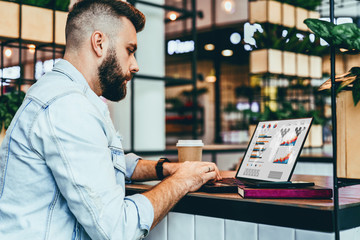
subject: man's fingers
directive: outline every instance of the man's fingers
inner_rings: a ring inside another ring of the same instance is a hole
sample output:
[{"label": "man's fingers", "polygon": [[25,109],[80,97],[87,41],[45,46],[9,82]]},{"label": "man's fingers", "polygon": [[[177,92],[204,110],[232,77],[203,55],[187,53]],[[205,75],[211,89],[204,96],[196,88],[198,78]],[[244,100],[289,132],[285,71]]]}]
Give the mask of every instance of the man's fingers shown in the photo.
[{"label": "man's fingers", "polygon": [[220,176],[220,172],[216,165],[217,164],[212,163],[210,167],[211,171],[215,171],[216,173],[216,180],[218,180],[222,179],[221,174]]},{"label": "man's fingers", "polygon": [[215,171],[210,171],[212,172],[208,172],[204,175],[204,179],[205,181],[203,182],[206,182],[210,180],[214,179],[218,176],[217,175]]}]

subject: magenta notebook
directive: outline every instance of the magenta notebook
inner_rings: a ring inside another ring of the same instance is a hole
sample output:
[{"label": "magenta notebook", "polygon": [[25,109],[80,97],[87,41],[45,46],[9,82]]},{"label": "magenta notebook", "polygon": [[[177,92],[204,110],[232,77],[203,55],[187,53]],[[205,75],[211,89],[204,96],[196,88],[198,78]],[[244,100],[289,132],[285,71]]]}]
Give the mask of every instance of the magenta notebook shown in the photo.
[{"label": "magenta notebook", "polygon": [[244,198],[262,198],[279,199],[283,198],[300,199],[328,199],[332,198],[332,189],[328,188],[324,188],[319,186],[311,186],[313,187],[299,188],[283,188],[279,189],[265,188],[258,188],[238,187],[238,193]]}]

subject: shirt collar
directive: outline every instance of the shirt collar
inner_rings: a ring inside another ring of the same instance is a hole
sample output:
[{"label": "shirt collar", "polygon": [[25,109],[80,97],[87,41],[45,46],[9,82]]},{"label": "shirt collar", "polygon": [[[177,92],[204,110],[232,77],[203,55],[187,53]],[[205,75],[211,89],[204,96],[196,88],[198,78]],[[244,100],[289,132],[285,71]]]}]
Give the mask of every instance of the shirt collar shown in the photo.
[{"label": "shirt collar", "polygon": [[66,60],[62,59],[60,59],[54,66],[53,71],[58,71],[64,74],[68,77],[74,82],[85,86],[86,88],[86,92],[90,100],[91,101],[101,110],[105,113],[108,113],[108,108],[106,103],[98,96],[93,91],[90,87],[87,81],[80,71],[77,70],[71,63]]},{"label": "shirt collar", "polygon": [[54,66],[53,70],[55,71],[59,71],[67,75],[71,80],[75,82],[86,86],[89,87],[89,85],[85,78],[71,63],[66,60],[62,59],[60,59]]}]

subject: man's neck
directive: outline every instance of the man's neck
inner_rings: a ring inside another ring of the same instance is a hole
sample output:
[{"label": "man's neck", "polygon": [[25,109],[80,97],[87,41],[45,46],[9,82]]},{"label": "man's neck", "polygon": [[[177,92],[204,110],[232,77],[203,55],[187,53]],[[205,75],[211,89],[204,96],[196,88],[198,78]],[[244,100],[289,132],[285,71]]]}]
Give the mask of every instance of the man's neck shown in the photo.
[{"label": "man's neck", "polygon": [[71,63],[84,77],[88,83],[91,89],[99,96],[101,96],[101,88],[99,82],[98,74],[97,70],[96,63],[93,62],[90,57],[85,56],[80,53],[77,54],[65,52],[63,59]]}]

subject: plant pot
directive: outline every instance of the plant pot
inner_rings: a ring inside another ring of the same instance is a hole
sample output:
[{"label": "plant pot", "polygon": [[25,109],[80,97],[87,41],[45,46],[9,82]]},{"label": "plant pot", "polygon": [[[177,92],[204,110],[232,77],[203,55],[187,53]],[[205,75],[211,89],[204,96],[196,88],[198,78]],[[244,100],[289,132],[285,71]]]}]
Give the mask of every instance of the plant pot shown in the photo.
[{"label": "plant pot", "polygon": [[0,36],[12,38],[18,38],[19,36],[19,8],[20,10],[19,4],[8,2],[0,1],[0,31]]},{"label": "plant pot", "polygon": [[[345,59],[344,55],[340,54],[336,54],[335,59],[336,64],[335,65],[335,73],[336,75],[345,73],[345,72],[349,70],[350,69],[345,69]],[[330,55],[326,55],[324,56],[323,57],[322,64],[323,74],[327,74],[330,75],[331,71],[330,59]],[[356,55],[357,57],[359,56],[357,55]]]},{"label": "plant pot", "polygon": [[281,3],[276,1],[270,0],[266,0],[268,1],[251,1],[249,5],[250,10],[249,13],[249,18],[250,23],[254,23],[256,22],[260,23],[267,22],[274,24],[281,24]]},{"label": "plant pot", "polygon": [[[320,17],[320,13],[316,11],[308,11],[308,18],[317,19],[321,18]],[[311,31],[308,27],[307,30],[307,31]]]},{"label": "plant pot", "polygon": [[320,79],[322,78],[322,58],[319,56],[309,56],[309,68],[310,66],[309,73],[311,78]]},{"label": "plant pot", "polygon": [[289,4],[283,3],[282,6],[282,25],[287,27],[291,28],[295,27],[295,6]]},{"label": "plant pot", "polygon": [[22,30],[21,34],[22,39],[26,40],[42,42],[52,42],[52,27],[53,25],[52,10],[31,6],[26,5],[22,5]]},{"label": "plant pot", "polygon": [[310,147],[322,147],[323,145],[323,129],[322,125],[312,125],[309,133],[308,138],[310,142]]},{"label": "plant pot", "polygon": [[360,66],[360,59],[359,54],[354,54],[356,55],[350,54],[348,55],[346,55],[346,60],[345,67],[346,71],[350,70],[352,67],[356,66]]},{"label": "plant pot", "polygon": [[304,54],[298,54],[300,53],[296,54],[296,75],[300,77],[309,77],[309,56]]},{"label": "plant pot", "polygon": [[[22,13],[21,20],[21,38],[29,41],[49,43],[53,42],[53,10],[26,5],[22,5],[21,8]],[[0,36],[11,38],[19,38],[19,19],[20,5],[16,3],[0,1],[0,13],[1,17],[0,22]],[[65,27],[67,16],[67,12],[55,11],[55,43],[62,45],[65,45]]]},{"label": "plant pot", "polygon": [[296,74],[296,53],[284,51],[282,54],[283,54],[283,74],[286,75],[291,76],[295,76]]},{"label": "plant pot", "polygon": [[256,50],[251,52],[250,55],[250,72],[255,74],[260,73],[267,73],[282,74],[283,71],[282,66],[282,51],[273,49],[262,49],[260,50]]},{"label": "plant pot", "polygon": [[358,148],[360,144],[360,124],[359,126],[360,118],[360,104],[354,106],[352,95],[352,91],[341,91],[337,96],[337,105],[336,109],[337,123],[337,173],[338,177],[343,178],[349,178],[360,179],[360,161]]},{"label": "plant pot", "polygon": [[303,21],[307,18],[308,18],[308,10],[304,9],[305,8],[296,7],[295,11],[296,23],[296,25],[295,23],[297,29],[303,31],[308,31],[308,27],[305,25]]},{"label": "plant pot", "polygon": [[64,45],[66,44],[65,33],[66,22],[68,14],[68,12],[56,11],[55,14],[55,43],[60,45]]}]

